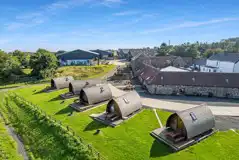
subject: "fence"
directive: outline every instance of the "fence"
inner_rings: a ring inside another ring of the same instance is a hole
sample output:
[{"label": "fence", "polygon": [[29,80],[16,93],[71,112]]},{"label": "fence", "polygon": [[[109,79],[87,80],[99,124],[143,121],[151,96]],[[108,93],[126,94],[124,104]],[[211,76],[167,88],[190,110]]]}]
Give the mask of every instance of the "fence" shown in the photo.
[{"label": "fence", "polygon": [[[20,100],[22,102],[30,107],[29,109],[36,113],[40,113],[40,114],[44,115],[45,118],[52,122],[52,124],[55,124],[60,126],[62,130],[63,130],[67,131],[65,132],[71,134],[72,137],[74,138],[77,145],[84,145],[82,146],[87,147],[90,152],[99,160],[105,160],[106,158],[101,155],[94,147],[86,142],[78,135],[76,133],[70,126],[66,125],[62,125],[62,122],[49,115],[38,106],[34,104],[33,103],[26,100],[22,97],[16,94],[17,93],[12,93],[14,98],[16,98]],[[81,143],[78,143],[79,142]]]}]

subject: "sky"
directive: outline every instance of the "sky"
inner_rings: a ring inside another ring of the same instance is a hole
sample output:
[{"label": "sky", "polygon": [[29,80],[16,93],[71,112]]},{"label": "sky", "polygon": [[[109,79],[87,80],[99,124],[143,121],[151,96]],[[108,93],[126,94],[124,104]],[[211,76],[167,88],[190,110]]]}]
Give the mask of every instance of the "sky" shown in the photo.
[{"label": "sky", "polygon": [[226,38],[239,36],[239,12],[238,8],[239,4],[239,0],[0,0],[0,49],[7,51],[12,51],[16,49],[27,51],[35,51],[39,48],[44,48],[52,51],[63,50],[86,49],[86,50],[95,49],[139,48],[159,46],[163,42],[174,44],[180,44],[186,42],[208,42],[219,41]]}]

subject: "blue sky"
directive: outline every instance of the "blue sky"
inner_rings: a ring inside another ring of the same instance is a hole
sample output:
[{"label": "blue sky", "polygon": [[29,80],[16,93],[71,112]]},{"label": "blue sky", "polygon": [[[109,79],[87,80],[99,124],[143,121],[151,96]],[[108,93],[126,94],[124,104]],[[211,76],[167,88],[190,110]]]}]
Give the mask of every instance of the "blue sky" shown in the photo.
[{"label": "blue sky", "polygon": [[170,40],[172,44],[179,44],[184,42],[207,41],[207,42],[218,41],[224,38],[239,36],[239,12],[238,8],[239,4],[239,0],[156,0],[20,0],[0,0],[0,48],[6,51],[11,51],[17,49],[28,51],[34,51],[38,48],[45,48],[52,51],[60,50],[87,49],[106,49],[148,47],[158,46],[163,42],[167,42]]}]

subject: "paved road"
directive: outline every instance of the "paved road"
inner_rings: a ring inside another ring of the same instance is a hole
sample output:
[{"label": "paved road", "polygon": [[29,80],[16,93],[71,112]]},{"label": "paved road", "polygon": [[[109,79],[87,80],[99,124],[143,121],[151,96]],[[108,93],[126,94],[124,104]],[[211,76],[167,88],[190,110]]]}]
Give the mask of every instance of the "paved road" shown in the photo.
[{"label": "paved road", "polygon": [[[170,111],[179,111],[194,107],[198,105],[197,103],[197,105],[193,103],[191,104],[187,103],[183,103],[167,101],[148,97],[142,97],[141,95],[143,105],[152,108],[157,108],[164,109]],[[213,105],[209,105],[206,103],[204,104],[207,104],[212,111],[214,115],[227,116],[239,116],[239,106],[235,106],[235,104],[224,106]]]},{"label": "paved road", "polygon": [[[137,93],[139,93],[141,97],[142,103],[145,107],[153,108],[157,108],[175,112],[175,111],[179,111],[194,107],[198,105],[203,103],[207,104],[212,111],[214,115],[221,116],[239,116],[239,103],[232,101],[234,102],[226,101],[220,101],[220,99],[213,101],[206,101],[207,98],[195,101],[195,98],[193,102],[191,97],[188,97],[188,101],[186,96],[185,98],[184,96],[184,100],[178,101],[172,101],[172,99],[167,99],[160,96],[154,95],[150,95],[145,93],[141,90]],[[114,96],[116,97],[126,93],[126,92],[121,90],[117,88],[112,85],[110,85],[113,95]],[[212,99],[207,99],[210,100]]]}]

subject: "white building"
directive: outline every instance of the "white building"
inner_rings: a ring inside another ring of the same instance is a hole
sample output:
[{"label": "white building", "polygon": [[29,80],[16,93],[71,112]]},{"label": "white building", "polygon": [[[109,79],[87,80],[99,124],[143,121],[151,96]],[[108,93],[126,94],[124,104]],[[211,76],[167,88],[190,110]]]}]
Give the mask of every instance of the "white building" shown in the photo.
[{"label": "white building", "polygon": [[201,72],[216,72],[233,73],[239,73],[239,53],[221,53],[219,54],[215,54],[208,58],[205,66],[201,66],[200,69]]}]

